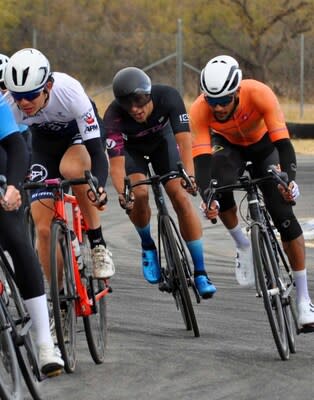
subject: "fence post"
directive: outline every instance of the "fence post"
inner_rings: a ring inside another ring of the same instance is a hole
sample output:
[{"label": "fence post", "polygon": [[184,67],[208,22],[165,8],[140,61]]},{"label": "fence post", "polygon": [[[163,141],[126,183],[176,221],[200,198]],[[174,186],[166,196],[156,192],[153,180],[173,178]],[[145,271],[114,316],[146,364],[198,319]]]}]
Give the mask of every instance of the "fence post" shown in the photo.
[{"label": "fence post", "polygon": [[182,97],[184,96],[183,79],[183,43],[182,24],[182,20],[178,19],[177,23],[176,48],[176,85],[178,90]]}]

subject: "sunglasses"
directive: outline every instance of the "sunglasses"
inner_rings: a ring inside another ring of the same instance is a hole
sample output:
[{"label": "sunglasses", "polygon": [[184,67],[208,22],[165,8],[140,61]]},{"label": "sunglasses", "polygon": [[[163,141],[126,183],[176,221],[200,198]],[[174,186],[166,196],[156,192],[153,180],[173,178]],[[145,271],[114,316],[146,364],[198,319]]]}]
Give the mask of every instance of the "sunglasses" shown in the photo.
[{"label": "sunglasses", "polygon": [[6,87],[3,81],[1,81],[0,84],[0,90],[5,91],[6,89]]},{"label": "sunglasses", "polygon": [[212,107],[214,107],[218,105],[224,107],[230,104],[234,98],[234,95],[229,95],[218,98],[213,98],[208,96],[204,96],[208,104]]},{"label": "sunglasses", "polygon": [[40,95],[42,91],[38,91],[34,92],[27,92],[23,93],[15,92],[11,92],[11,94],[13,98],[15,101],[19,101],[23,99],[24,99],[28,101],[32,101],[36,99]]},{"label": "sunglasses", "polygon": [[151,95],[149,94],[139,93],[135,93],[126,96],[118,97],[116,99],[119,105],[124,109],[128,111],[129,110],[133,107],[142,107],[146,105],[151,99]]}]

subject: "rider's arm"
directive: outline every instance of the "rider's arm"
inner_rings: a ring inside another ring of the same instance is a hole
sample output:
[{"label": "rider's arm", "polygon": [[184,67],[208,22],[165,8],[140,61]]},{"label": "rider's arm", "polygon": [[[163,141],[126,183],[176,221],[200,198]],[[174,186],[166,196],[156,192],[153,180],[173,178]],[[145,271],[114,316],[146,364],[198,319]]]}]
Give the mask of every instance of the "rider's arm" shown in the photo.
[{"label": "rider's arm", "polygon": [[202,194],[204,193],[204,192],[208,187],[211,177],[211,165],[212,155],[210,154],[202,154],[195,157],[194,158],[195,174],[196,182]]},{"label": "rider's arm", "polygon": [[121,194],[122,193],[124,188],[125,166],[125,157],[123,156],[118,156],[110,158],[110,173],[112,181],[112,183],[117,192],[117,193]]},{"label": "rider's arm", "polygon": [[188,175],[194,177],[195,174],[192,156],[192,146],[191,133],[189,132],[180,132],[182,133],[177,133],[175,136],[177,144],[179,148],[180,155],[183,162],[184,167]]},{"label": "rider's arm", "polygon": [[103,148],[103,144],[100,137],[99,137],[84,141],[84,143],[90,156],[91,160],[92,166],[91,170],[93,175],[97,177],[99,186],[105,187],[106,182],[108,175],[108,163],[105,152]]},{"label": "rider's arm", "polygon": [[295,180],[296,170],[296,157],[294,149],[292,145],[282,109],[276,96],[272,90],[267,85],[260,85],[263,92],[253,98],[257,106],[261,111],[271,140],[277,149],[279,154],[281,170],[287,173],[290,181]]},{"label": "rider's arm", "polygon": [[294,148],[290,140],[291,139],[282,139],[275,142],[274,143],[277,149],[279,154],[281,170],[287,173],[288,175],[289,181],[294,181],[296,176],[296,169],[297,165],[296,160],[296,156]]},{"label": "rider's arm", "polygon": [[19,189],[22,185],[26,175],[28,166],[28,154],[25,142],[22,136],[19,132],[17,132],[7,136],[0,141],[1,147],[5,150],[7,159],[7,167],[6,176],[8,185],[12,185]]}]

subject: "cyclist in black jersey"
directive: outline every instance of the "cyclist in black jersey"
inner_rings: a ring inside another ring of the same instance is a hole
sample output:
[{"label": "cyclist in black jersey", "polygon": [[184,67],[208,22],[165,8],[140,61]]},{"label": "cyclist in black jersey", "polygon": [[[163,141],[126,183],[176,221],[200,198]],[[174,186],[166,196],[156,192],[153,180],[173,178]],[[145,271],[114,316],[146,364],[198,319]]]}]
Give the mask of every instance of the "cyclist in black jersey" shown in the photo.
[{"label": "cyclist in black jersey", "polygon": [[8,251],[12,259],[15,270],[16,281],[29,313],[32,320],[32,325],[36,336],[36,340],[39,350],[39,364],[43,373],[51,375],[58,373],[64,364],[58,349],[54,347],[50,331],[46,296],[44,289],[44,283],[40,264],[27,235],[20,191],[28,166],[28,155],[27,148],[9,107],[2,95],[0,94],[0,174],[5,175],[7,182],[7,190],[0,200],[0,243],[3,249]]},{"label": "cyclist in black jersey", "polygon": [[[127,67],[117,72],[113,80],[113,90],[115,99],[109,106],[104,115],[104,120],[112,181],[119,195],[119,201],[123,207],[127,206],[122,196],[125,174],[129,175],[132,182],[145,178],[147,171],[147,163],[145,156],[149,157],[155,172],[160,175],[177,169],[177,161],[181,158],[188,173],[194,183],[194,169],[191,150],[191,137],[188,118],[183,101],[176,89],[165,85],[151,85],[151,80],[145,72],[135,67]],[[208,277],[205,268],[204,263],[201,222],[194,208],[186,190],[181,186],[180,179],[169,179],[165,185],[165,189],[177,214],[181,233],[190,252],[194,267],[195,282],[200,295],[204,298],[212,297],[217,290]],[[129,215],[141,239],[142,251],[142,265],[144,278],[152,284],[160,282],[160,268],[158,263],[156,247],[151,235],[150,224],[151,211],[148,200],[148,188],[141,186],[134,189],[135,200]]]}]

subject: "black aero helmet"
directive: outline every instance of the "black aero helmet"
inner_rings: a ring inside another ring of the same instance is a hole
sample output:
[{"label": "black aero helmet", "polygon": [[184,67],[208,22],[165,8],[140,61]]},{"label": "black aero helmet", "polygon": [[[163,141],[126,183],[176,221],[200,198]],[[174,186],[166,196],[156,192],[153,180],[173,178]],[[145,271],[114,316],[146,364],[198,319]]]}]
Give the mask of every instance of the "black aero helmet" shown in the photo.
[{"label": "black aero helmet", "polygon": [[151,81],[149,77],[145,72],[138,68],[134,67],[127,67],[118,71],[114,77],[112,82],[113,86],[113,92],[116,99],[134,94],[151,94]]}]

